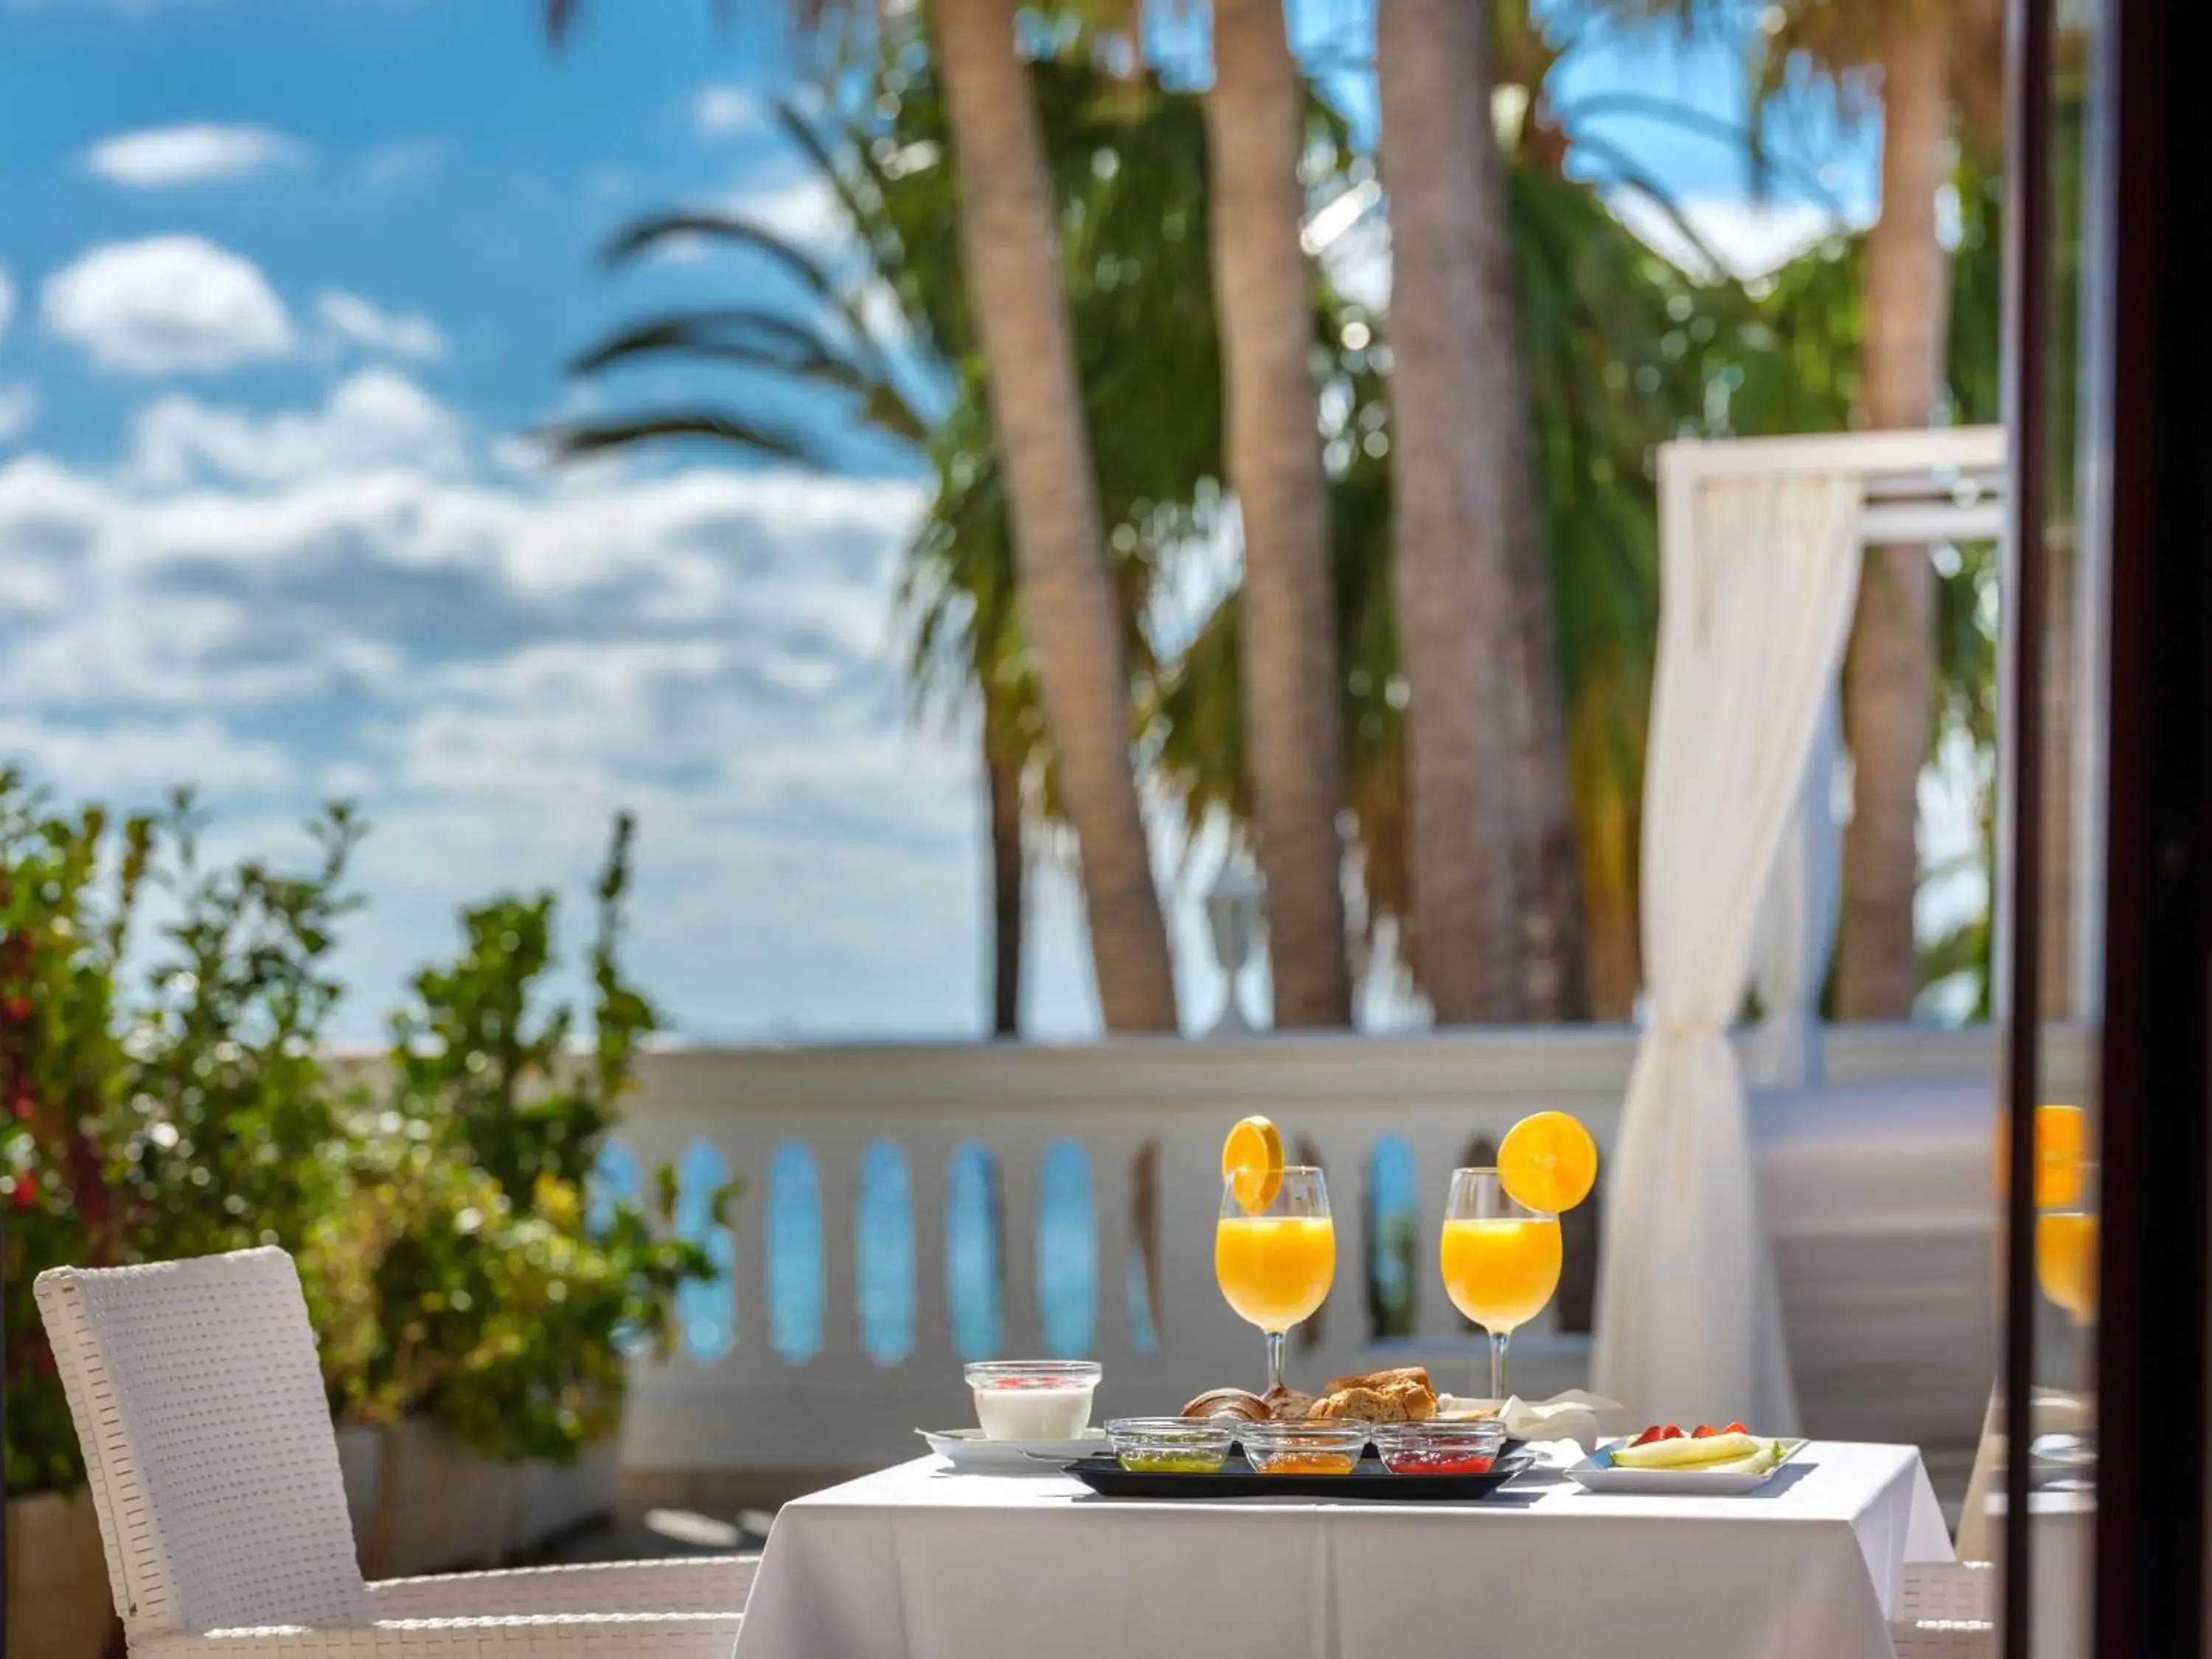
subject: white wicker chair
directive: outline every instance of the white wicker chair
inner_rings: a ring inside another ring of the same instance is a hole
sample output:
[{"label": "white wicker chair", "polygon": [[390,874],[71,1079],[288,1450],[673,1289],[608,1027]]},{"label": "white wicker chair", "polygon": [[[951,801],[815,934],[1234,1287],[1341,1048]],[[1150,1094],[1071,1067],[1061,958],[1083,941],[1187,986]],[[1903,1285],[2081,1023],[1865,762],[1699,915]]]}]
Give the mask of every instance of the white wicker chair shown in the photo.
[{"label": "white wicker chair", "polygon": [[1891,1638],[1895,1659],[1995,1659],[1999,1650],[1994,1623],[1985,1620],[1921,1620],[1911,1624],[1897,1623],[1891,1626]]},{"label": "white wicker chair", "polygon": [[1991,1564],[1978,1562],[1909,1563],[1905,1565],[1896,1618],[1889,1628],[1896,1659],[1993,1659],[1997,1650],[1992,1604],[1995,1575]]},{"label": "white wicker chair", "polygon": [[136,1659],[730,1659],[757,1558],[684,1560],[460,1575],[367,1584],[361,1577],[312,1330],[293,1262],[281,1249],[259,1249],[222,1256],[112,1270],[58,1269],[40,1275],[34,1288],[85,1456],[115,1603]]}]

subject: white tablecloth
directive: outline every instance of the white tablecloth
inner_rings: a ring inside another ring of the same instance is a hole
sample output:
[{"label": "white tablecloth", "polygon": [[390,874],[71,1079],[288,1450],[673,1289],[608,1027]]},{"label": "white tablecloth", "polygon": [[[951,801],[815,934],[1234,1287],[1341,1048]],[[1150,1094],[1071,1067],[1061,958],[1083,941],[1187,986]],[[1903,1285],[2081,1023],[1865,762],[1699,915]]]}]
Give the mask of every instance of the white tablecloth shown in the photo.
[{"label": "white tablecloth", "polygon": [[1256,1498],[1206,1504],[1100,1498],[1066,1475],[959,1475],[927,1457],[794,1501],[779,1514],[740,1629],[738,1659],[1331,1659],[1479,1654],[1528,1659],[1889,1659],[1885,1625],[1905,1560],[1949,1560],[1950,1542],[1917,1452],[1907,1447],[1816,1442],[1759,1495],[1736,1499],[1595,1497],[1548,1471],[1523,1477],[1480,1505]]}]

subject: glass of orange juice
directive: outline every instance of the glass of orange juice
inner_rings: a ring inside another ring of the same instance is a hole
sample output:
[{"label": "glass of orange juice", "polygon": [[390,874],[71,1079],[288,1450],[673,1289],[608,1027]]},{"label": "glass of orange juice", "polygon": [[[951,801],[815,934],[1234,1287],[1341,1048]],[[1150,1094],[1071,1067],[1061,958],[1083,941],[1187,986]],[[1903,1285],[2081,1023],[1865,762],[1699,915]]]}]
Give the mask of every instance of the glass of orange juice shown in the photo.
[{"label": "glass of orange juice", "polygon": [[1254,1185],[1247,1171],[1224,1176],[1216,1237],[1216,1278],[1226,1301],[1240,1317],[1260,1328],[1267,1340],[1270,1389],[1285,1384],[1285,1340],[1290,1328],[1318,1311],[1334,1282],[1335,1243],[1325,1182],[1318,1167],[1284,1167],[1272,1192]]},{"label": "glass of orange juice", "polygon": [[1559,1218],[1522,1205],[1505,1192],[1494,1167],[1455,1169],[1451,1176],[1440,1244],[1440,1265],[1448,1296],[1462,1315],[1490,1333],[1492,1354],[1491,1396],[1504,1401],[1507,1347],[1513,1331],[1540,1313],[1555,1292],[1561,1269],[1562,1249]]},{"label": "glass of orange juice", "polygon": [[2075,1327],[2094,1325],[2097,1316],[2099,1218],[2087,1197],[2094,1186],[2094,1166],[2084,1165],[2072,1183],[2063,1192],[2048,1194],[2063,1201],[2039,1207],[2036,1218],[2035,1261],[2038,1282],[2045,1297],[2066,1312]]}]

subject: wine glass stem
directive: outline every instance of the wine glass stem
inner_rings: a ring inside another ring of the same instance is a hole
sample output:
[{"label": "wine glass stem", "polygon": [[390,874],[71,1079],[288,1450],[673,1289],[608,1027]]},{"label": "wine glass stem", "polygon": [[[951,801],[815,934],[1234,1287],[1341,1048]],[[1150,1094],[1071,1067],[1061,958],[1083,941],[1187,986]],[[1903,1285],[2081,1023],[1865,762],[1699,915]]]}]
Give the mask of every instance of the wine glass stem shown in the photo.
[{"label": "wine glass stem", "polygon": [[1286,1332],[1267,1332],[1267,1336],[1270,1391],[1285,1387],[1285,1358]]},{"label": "wine glass stem", "polygon": [[1491,1397],[1494,1401],[1501,1402],[1505,1399],[1504,1384],[1507,1351],[1510,1331],[1492,1331],[1491,1334]]}]

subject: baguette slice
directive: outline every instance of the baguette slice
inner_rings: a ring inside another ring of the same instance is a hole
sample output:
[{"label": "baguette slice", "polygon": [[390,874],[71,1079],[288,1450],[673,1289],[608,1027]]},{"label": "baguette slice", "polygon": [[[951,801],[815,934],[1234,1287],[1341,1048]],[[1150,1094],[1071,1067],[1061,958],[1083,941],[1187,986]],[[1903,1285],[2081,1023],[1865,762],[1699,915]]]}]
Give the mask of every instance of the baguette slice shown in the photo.
[{"label": "baguette slice", "polygon": [[1694,1468],[1733,1462],[1750,1456],[1765,1443],[1750,1435],[1740,1433],[1661,1440],[1638,1446],[1624,1446],[1613,1452],[1613,1466],[1632,1468]]},{"label": "baguette slice", "polygon": [[1313,1419],[1340,1419],[1380,1423],[1395,1423],[1410,1420],[1405,1399],[1382,1389],[1363,1387],[1355,1387],[1332,1391],[1316,1402],[1309,1415]]}]

